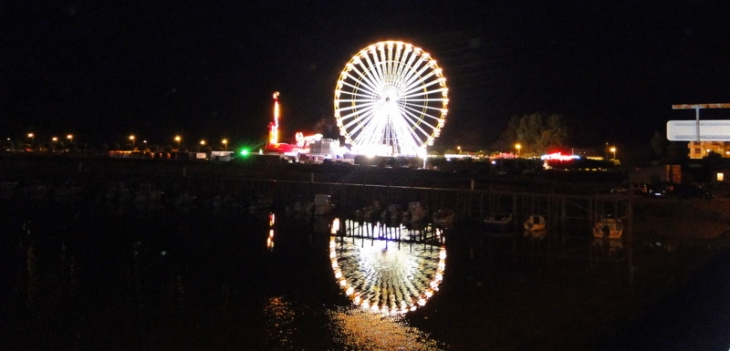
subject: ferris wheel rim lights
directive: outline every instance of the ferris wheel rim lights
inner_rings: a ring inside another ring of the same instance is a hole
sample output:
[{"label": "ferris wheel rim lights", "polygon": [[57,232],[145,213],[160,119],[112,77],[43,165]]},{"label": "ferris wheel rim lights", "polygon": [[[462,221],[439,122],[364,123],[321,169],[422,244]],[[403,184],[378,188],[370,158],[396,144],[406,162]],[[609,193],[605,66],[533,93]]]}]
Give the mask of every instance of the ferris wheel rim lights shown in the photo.
[{"label": "ferris wheel rim lights", "polygon": [[399,155],[425,154],[426,147],[434,143],[445,123],[445,118],[448,113],[448,89],[443,70],[432,56],[421,48],[405,42],[389,40],[371,44],[355,54],[345,66],[338,79],[334,94],[334,114],[341,134],[357,154],[358,149],[380,154]]}]

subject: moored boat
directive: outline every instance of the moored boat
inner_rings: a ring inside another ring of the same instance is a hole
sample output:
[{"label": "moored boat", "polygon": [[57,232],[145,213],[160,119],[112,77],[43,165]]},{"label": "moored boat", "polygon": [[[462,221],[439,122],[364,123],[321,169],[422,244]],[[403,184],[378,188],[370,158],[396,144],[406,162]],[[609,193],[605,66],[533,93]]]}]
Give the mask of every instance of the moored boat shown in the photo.
[{"label": "moored boat", "polygon": [[247,199],[246,198],[249,212],[253,214],[258,213],[269,211],[273,203],[273,199],[270,197],[258,194],[250,195]]},{"label": "moored boat", "polygon": [[546,227],[546,221],[544,217],[540,215],[532,215],[528,217],[528,218],[523,224],[525,229],[531,231],[535,231],[544,230]]},{"label": "moored boat", "polygon": [[355,211],[355,215],[356,219],[363,221],[370,221],[376,219],[377,215],[380,210],[380,206],[378,201],[373,201],[372,204],[364,207]]},{"label": "moored boat", "polygon": [[333,203],[330,195],[324,194],[315,194],[314,203],[314,215],[326,215],[331,214],[334,210],[335,205]]},{"label": "moored boat", "polygon": [[513,225],[512,216],[511,214],[494,214],[486,217],[483,221],[483,225],[485,230],[492,232],[504,232],[512,229]]},{"label": "moored boat", "polygon": [[621,221],[611,217],[604,217],[594,225],[593,230],[593,234],[594,238],[620,239],[622,237],[623,229],[623,224]]},{"label": "moored boat", "polygon": [[403,213],[402,219],[404,224],[413,223],[419,223],[425,221],[427,216],[428,210],[423,206],[422,206],[420,202],[409,202],[408,206],[408,210]]},{"label": "moored boat", "polygon": [[446,226],[450,225],[454,223],[456,219],[456,214],[452,209],[443,208],[445,209],[440,209],[433,214],[432,219],[434,225]]}]

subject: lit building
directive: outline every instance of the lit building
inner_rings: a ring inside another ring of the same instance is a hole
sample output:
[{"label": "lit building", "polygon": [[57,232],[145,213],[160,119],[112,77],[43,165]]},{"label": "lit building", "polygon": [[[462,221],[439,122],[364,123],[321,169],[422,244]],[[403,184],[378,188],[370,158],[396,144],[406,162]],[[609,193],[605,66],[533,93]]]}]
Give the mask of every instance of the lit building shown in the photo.
[{"label": "lit building", "polygon": [[689,159],[701,159],[707,156],[711,151],[720,155],[724,158],[730,158],[730,142],[720,141],[692,141],[688,143],[689,153]]}]

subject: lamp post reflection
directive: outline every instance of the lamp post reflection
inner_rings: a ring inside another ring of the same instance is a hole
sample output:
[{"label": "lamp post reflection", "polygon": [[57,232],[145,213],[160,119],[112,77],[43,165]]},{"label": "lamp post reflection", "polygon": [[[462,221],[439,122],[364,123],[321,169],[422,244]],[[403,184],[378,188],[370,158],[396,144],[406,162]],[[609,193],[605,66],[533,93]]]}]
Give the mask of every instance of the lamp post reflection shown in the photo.
[{"label": "lamp post reflection", "polygon": [[269,232],[267,237],[266,246],[269,251],[273,251],[274,245],[274,239],[275,233],[274,229],[275,219],[275,215],[272,211],[269,215]]}]

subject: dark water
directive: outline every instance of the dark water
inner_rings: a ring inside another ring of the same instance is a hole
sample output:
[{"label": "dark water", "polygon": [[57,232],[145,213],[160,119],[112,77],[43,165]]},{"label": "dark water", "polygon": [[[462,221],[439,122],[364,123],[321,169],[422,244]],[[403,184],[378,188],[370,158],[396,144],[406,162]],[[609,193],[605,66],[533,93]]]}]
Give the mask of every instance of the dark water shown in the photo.
[{"label": "dark water", "polygon": [[[594,339],[601,340],[607,334],[591,326],[606,327],[613,312],[600,302],[608,288],[616,290],[608,296],[619,295],[628,287],[623,245],[594,246],[589,237],[562,238],[550,232],[544,235],[485,235],[479,228],[450,228],[365,225],[345,218],[287,216],[283,213],[251,213],[237,208],[178,207],[156,203],[111,203],[98,198],[4,199],[1,205],[2,258],[0,286],[3,304],[2,349],[15,350],[368,350],[579,349]],[[585,312],[593,308],[608,321]]]},{"label": "dark water", "polygon": [[[373,245],[385,244],[387,240],[343,241],[335,242],[331,231],[333,217],[297,218],[231,209],[193,208],[183,210],[145,203],[120,205],[90,201],[59,201],[53,200],[8,201],[2,204],[2,287],[5,321],[2,349],[33,350],[59,349],[104,350],[129,349],[165,349],[186,350],[231,349],[281,350],[298,349],[438,349],[440,344],[409,324],[403,313],[373,310],[379,303],[386,309],[393,303],[403,303],[404,312],[421,306],[416,304],[435,275],[441,249],[439,243],[404,244],[372,250]],[[383,260],[386,255],[401,255],[379,265],[361,268],[357,251],[363,247]],[[357,301],[376,301],[365,309],[355,308],[343,288],[347,285],[363,291]],[[398,279],[415,279],[426,283],[410,284],[396,292],[401,300],[389,301],[383,289],[398,290]],[[405,265],[410,272],[402,276],[393,272],[393,265]],[[330,254],[336,262],[344,255],[336,277]],[[413,262],[400,262],[403,257],[410,258]],[[350,283],[340,285],[346,275]],[[419,273],[429,269],[430,276]]]}]

